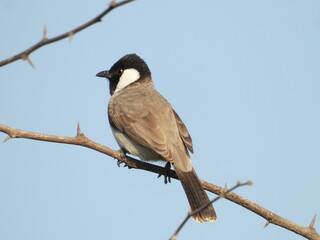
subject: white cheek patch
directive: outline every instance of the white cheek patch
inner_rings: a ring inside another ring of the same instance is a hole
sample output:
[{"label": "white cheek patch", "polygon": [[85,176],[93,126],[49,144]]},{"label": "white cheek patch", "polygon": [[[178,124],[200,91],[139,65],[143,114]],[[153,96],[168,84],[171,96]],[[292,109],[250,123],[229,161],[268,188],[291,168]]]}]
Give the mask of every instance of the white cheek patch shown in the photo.
[{"label": "white cheek patch", "polygon": [[131,68],[132,69],[128,69],[124,70],[120,78],[116,88],[115,93],[121,90],[126,87],[132,83],[136,81],[140,78],[140,76],[139,72],[135,69]]}]

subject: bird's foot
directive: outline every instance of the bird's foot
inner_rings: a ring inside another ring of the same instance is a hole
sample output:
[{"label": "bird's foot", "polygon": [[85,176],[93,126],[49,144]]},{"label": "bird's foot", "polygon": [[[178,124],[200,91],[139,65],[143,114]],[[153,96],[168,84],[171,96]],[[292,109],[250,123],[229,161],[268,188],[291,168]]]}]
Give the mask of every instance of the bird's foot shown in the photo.
[{"label": "bird's foot", "polygon": [[119,168],[123,162],[124,166],[124,167],[128,167],[129,169],[132,167],[127,166],[126,162],[125,164],[126,160],[126,153],[127,153],[125,149],[121,148],[121,149],[117,151],[120,153],[120,159],[117,159],[117,164]]},{"label": "bird's foot", "polygon": [[[171,169],[171,163],[169,162],[167,162],[165,166],[164,181],[165,184],[170,183],[171,183],[171,176],[170,178],[169,173]],[[163,175],[161,174],[159,174],[158,177],[159,178]]]}]

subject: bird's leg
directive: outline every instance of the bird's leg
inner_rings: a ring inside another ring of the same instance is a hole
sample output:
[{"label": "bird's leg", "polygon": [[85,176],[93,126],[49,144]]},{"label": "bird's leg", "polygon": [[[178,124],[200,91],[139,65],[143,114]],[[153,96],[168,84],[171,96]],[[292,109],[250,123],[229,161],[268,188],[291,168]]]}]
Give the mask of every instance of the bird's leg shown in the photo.
[{"label": "bird's leg", "polygon": [[[165,184],[169,183],[167,182],[171,183],[171,178],[168,176],[171,168],[171,163],[169,162],[167,162],[164,168],[165,168],[164,181]],[[159,173],[158,178],[162,176],[162,174],[160,174]]]},{"label": "bird's leg", "polygon": [[[122,148],[119,150],[118,151],[120,154],[120,159],[117,160],[117,164],[119,168],[122,163],[123,163],[125,164],[124,167],[128,166],[126,164],[125,165],[126,155],[127,151],[123,148]],[[131,168],[129,167],[128,167],[129,169]]]}]

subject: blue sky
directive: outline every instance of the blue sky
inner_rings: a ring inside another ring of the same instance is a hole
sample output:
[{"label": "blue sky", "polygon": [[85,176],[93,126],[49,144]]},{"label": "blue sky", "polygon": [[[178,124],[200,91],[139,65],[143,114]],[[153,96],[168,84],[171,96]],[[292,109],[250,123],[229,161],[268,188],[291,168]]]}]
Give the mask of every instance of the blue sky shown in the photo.
[{"label": "blue sky", "polygon": [[[78,121],[85,136],[114,149],[118,149],[108,125],[106,109],[109,98],[107,81],[94,77],[97,72],[107,69],[122,56],[128,53],[137,53],[148,63],[157,89],[169,100],[186,124],[193,139],[195,152],[192,157],[195,168],[202,179],[221,186],[227,183],[230,187],[238,181],[251,180],[256,184],[236,190],[240,195],[282,216],[302,225],[308,225],[315,214],[320,214],[319,170],[320,166],[320,93],[320,1],[234,1],[150,1],[140,0],[114,10],[99,23],[74,36],[72,42],[65,40],[41,48],[30,56],[37,70],[24,61],[15,62],[0,69],[1,92],[0,97],[0,124],[35,132],[74,137]],[[118,167],[112,158],[82,147],[18,139],[14,139],[0,145],[0,238],[9,240],[34,239],[168,239],[190,208],[178,180],[166,185],[152,173]],[[1,60],[9,57],[29,47],[41,39],[43,26],[47,24],[48,38],[63,33],[93,18],[105,9],[107,1],[87,1],[3,0],[0,4]],[[273,225],[263,229],[266,220],[226,200],[220,200],[215,205],[218,218],[217,223],[197,224],[191,220],[181,233],[180,239],[302,239],[302,237]],[[7,135],[0,133],[2,140]]]}]

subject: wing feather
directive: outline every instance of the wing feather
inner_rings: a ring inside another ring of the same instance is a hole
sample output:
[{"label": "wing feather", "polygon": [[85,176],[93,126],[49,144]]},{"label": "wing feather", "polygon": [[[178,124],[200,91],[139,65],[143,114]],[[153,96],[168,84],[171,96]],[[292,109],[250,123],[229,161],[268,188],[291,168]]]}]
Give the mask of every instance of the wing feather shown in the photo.
[{"label": "wing feather", "polygon": [[158,121],[152,113],[148,109],[144,104],[130,104],[130,109],[126,109],[126,105],[121,105],[115,106],[120,108],[119,111],[112,111],[112,109],[117,110],[114,108],[109,108],[109,114],[110,122],[119,130],[124,133],[133,140],[138,143],[145,147],[149,148],[160,155],[168,161],[173,161],[172,153],[168,146],[167,138],[164,132],[162,131]]},{"label": "wing feather", "polygon": [[174,109],[173,111],[177,124],[180,136],[186,148],[192,153],[194,153],[192,140],[190,135],[186,127],[181,119],[177,113],[176,113]]}]

